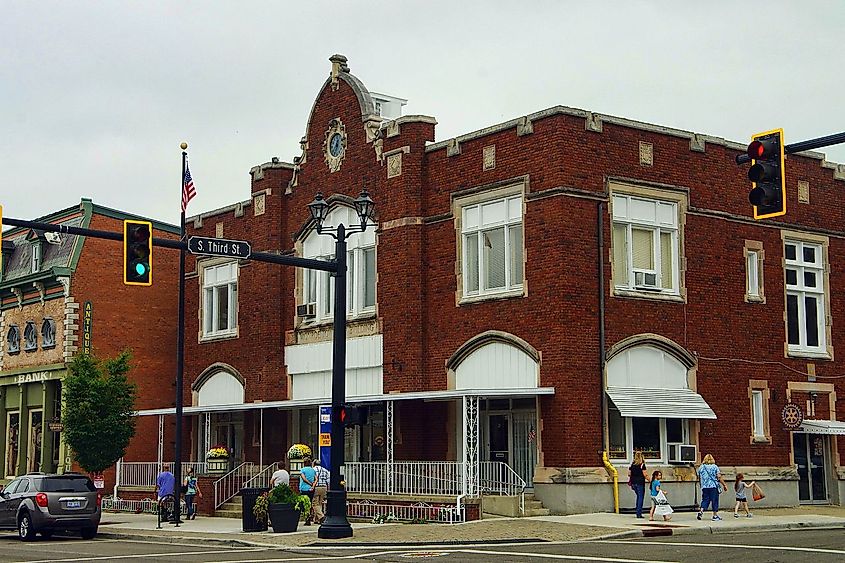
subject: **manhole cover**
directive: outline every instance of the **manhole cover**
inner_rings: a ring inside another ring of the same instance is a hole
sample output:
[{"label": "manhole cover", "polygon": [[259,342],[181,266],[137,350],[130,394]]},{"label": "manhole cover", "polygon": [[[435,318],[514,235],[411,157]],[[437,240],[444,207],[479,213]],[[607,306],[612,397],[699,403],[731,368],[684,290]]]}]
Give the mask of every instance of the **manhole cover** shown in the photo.
[{"label": "manhole cover", "polygon": [[400,555],[400,557],[407,558],[427,558],[438,557],[448,555],[448,552],[420,551],[422,552],[415,552],[407,553]]}]

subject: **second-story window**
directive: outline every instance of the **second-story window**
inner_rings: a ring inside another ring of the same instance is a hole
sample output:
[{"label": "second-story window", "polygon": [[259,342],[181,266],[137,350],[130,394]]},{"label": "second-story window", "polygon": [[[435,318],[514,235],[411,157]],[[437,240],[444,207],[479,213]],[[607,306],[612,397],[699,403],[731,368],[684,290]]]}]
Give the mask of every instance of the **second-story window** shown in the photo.
[{"label": "second-story window", "polygon": [[25,325],[24,334],[24,351],[33,351],[37,349],[37,332],[33,321],[27,321]]},{"label": "second-story window", "polygon": [[42,349],[50,348],[55,346],[55,322],[51,319],[43,319],[41,330],[42,338]]},{"label": "second-story window", "polygon": [[203,336],[208,337],[234,335],[237,330],[237,316],[238,262],[226,262],[228,263],[206,266],[203,271],[202,314]]},{"label": "second-story window", "polygon": [[461,225],[463,292],[464,297],[480,296],[521,290],[523,283],[523,243],[522,196],[518,195],[464,206],[461,209]]},{"label": "second-story window", "polygon": [[825,269],[822,245],[809,242],[786,240],[784,244],[787,324],[787,338],[789,351],[797,353],[827,353],[826,344]]},{"label": "second-story window", "polygon": [[36,273],[40,271],[41,267],[41,245],[39,241],[34,241],[31,246],[31,273]]},{"label": "second-story window", "polygon": [[20,351],[20,334],[19,329],[17,325],[11,325],[7,333],[6,338],[7,344],[6,348],[9,353],[16,353]]},{"label": "second-story window", "polygon": [[678,203],[627,195],[613,195],[613,275],[616,288],[644,292],[678,294],[680,284],[679,261],[679,216]]}]

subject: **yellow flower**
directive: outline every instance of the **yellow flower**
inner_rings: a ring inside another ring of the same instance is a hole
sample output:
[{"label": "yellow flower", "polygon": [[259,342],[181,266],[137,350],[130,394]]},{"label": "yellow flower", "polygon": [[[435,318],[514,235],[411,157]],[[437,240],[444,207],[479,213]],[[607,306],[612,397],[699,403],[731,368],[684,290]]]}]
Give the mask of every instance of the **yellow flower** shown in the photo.
[{"label": "yellow flower", "polygon": [[295,444],[288,449],[287,455],[288,459],[292,460],[299,459],[303,459],[307,457],[311,457],[312,451],[310,447],[304,444]]}]

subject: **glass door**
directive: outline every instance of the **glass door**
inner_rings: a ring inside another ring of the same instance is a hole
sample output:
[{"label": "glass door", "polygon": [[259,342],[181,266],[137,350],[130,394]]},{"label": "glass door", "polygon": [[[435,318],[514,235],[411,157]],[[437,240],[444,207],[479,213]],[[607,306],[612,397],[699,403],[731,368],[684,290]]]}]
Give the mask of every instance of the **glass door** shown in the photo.
[{"label": "glass door", "polygon": [[536,444],[535,411],[517,411],[512,414],[513,458],[512,468],[526,483],[526,488],[533,488],[533,475],[537,461]]},{"label": "glass door", "polygon": [[19,456],[20,413],[16,411],[11,411],[7,413],[6,428],[5,450],[6,454],[5,463],[5,477],[11,478],[16,476]]},{"label": "glass door", "polygon": [[829,499],[827,494],[826,475],[826,437],[822,435],[799,433],[793,433],[793,441],[794,459],[798,468],[799,482],[799,501],[803,503],[828,503]]},{"label": "glass door", "polygon": [[41,471],[41,465],[43,437],[43,410],[31,410],[29,414],[29,436],[27,452],[27,472],[36,472]]}]

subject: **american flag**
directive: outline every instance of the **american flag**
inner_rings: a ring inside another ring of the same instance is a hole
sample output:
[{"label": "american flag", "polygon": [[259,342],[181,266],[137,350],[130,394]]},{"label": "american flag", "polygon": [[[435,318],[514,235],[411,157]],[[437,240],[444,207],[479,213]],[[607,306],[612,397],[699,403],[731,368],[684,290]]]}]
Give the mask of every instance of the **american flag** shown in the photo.
[{"label": "american flag", "polygon": [[187,162],[186,162],[182,193],[182,212],[185,211],[190,200],[195,197],[196,193],[194,185]]},{"label": "american flag", "polygon": [[536,432],[534,426],[532,425],[529,429],[527,437],[528,443],[533,443],[536,439]]}]

